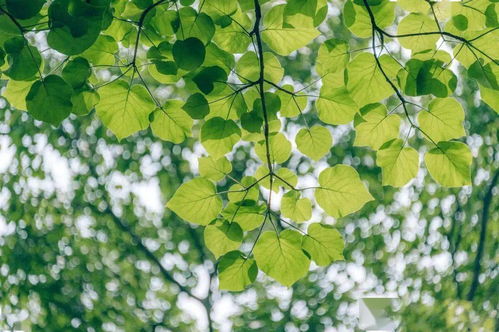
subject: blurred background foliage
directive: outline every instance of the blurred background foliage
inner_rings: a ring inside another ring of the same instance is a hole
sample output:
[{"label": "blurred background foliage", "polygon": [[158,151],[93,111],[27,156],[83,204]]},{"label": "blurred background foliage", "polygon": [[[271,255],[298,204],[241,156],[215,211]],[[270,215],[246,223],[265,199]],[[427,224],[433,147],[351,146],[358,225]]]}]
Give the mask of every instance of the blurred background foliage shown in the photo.
[{"label": "blurred background foliage", "polygon": [[[327,163],[333,165],[340,163],[354,165],[367,182],[375,200],[353,215],[337,220],[314,213],[315,222],[320,218],[338,227],[346,240],[345,260],[324,268],[314,268],[309,275],[288,289],[261,275],[252,287],[239,294],[218,291],[213,255],[204,247],[202,229],[182,221],[163,207],[178,186],[197,172],[197,159],[203,148],[192,139],[179,146],[161,142],[147,130],[119,142],[92,116],[69,118],[57,129],[34,120],[25,113],[12,110],[5,99],[0,100],[0,329],[16,328],[35,331],[357,331],[357,298],[366,293],[395,293],[399,298],[392,310],[401,331],[497,331],[499,327],[498,308],[499,303],[498,252],[499,221],[498,116],[480,100],[475,82],[461,80],[456,94],[466,111],[467,143],[473,151],[473,187],[450,189],[437,186],[423,168],[415,181],[400,190],[381,186],[381,169],[375,166],[375,153],[367,148],[353,147],[354,133],[350,125],[333,127],[335,142]],[[318,43],[288,59],[280,58],[290,84],[296,79],[306,84],[315,81],[309,69],[316,55]],[[352,50],[368,47],[367,41],[354,40],[341,23],[337,2],[330,7],[330,17],[322,27],[326,37],[349,38]],[[247,146],[242,145],[233,154],[235,178],[239,178],[256,163]],[[286,166],[300,173],[321,166],[294,155]],[[169,96],[177,96],[176,87],[155,86]],[[289,119],[285,125],[289,132],[296,132],[295,120]],[[390,45],[395,56],[404,57],[397,45]],[[396,106],[395,100],[388,100],[390,106]],[[411,139],[423,140],[414,133]]]}]

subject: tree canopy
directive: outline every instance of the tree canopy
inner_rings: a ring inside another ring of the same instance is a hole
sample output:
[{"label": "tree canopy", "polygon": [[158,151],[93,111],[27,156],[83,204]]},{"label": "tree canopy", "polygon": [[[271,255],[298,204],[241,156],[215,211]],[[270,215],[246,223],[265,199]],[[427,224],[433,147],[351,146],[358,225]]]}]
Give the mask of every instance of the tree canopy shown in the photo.
[{"label": "tree canopy", "polygon": [[[75,329],[99,325],[106,320],[98,314],[89,320],[84,317],[85,297],[94,292],[102,294],[114,286],[73,275],[81,264],[106,266],[109,279],[124,277],[116,283],[129,286],[123,294],[107,294],[101,308],[120,306],[127,296],[132,297],[143,318],[122,318],[140,327],[144,320],[172,329],[188,328],[189,322],[167,320],[176,313],[158,315],[143,306],[149,290],[140,285],[143,275],[132,271],[136,260],[140,271],[153,270],[171,288],[153,296],[171,305],[182,292],[205,308],[211,326],[211,297],[195,294],[189,269],[164,257],[174,245],[188,261],[197,259],[201,265],[217,261],[206,269],[210,279],[216,275],[219,289],[235,292],[260,288],[254,283],[260,272],[299,293],[301,287],[320,294],[323,286],[311,285],[325,267],[358,259],[358,251],[372,250],[368,265],[376,271],[375,261],[390,263],[380,242],[362,242],[359,237],[402,237],[395,229],[409,227],[411,217],[428,220],[420,245],[405,234],[408,247],[401,249],[408,257],[419,245],[432,248],[432,226],[439,223],[442,230],[453,271],[447,288],[456,287],[456,299],[448,303],[451,307],[475,298],[480,283],[484,254],[493,257],[498,245],[485,246],[489,223],[497,181],[497,144],[499,8],[495,1],[475,0],[465,2],[412,0],[284,1],[64,0],[42,1],[0,0],[0,58],[5,129],[16,145],[17,170],[3,180],[9,194],[8,220],[22,221],[18,235],[30,238],[28,244],[10,240],[2,251],[7,267],[19,252],[35,264],[59,264],[55,249],[79,251],[78,261],[60,270],[68,274],[49,283],[59,292],[84,295],[75,308],[62,308],[63,299],[37,299],[48,306],[37,325],[74,326],[72,318],[78,319]],[[73,182],[63,198],[58,192],[23,195],[22,183],[40,172],[32,146],[42,131],[62,156],[69,159]],[[137,198],[125,186],[149,177],[159,181],[167,210],[155,214],[133,211]],[[465,245],[476,252],[476,260],[458,256],[467,221],[479,226],[478,238]],[[64,216],[97,226],[93,234],[101,244],[95,248],[87,236],[71,238],[70,233],[82,231]],[[349,226],[375,217],[381,207],[390,222],[369,226]],[[465,309],[473,322],[495,305],[489,301],[483,308]],[[138,253],[119,247],[123,237],[137,249]],[[188,254],[180,249],[184,239],[197,251]],[[405,207],[403,194],[420,203]],[[29,250],[46,246],[49,257]],[[138,230],[130,221],[145,216]],[[31,215],[23,200],[30,200],[35,212]],[[110,222],[124,235],[108,232]],[[39,217],[47,218],[45,227],[38,227]],[[495,278],[497,263],[486,275]],[[51,305],[67,312],[56,316]],[[101,226],[93,223],[100,215],[105,220]],[[53,313],[61,322],[48,323]],[[157,277],[147,276],[147,283],[154,284]],[[313,295],[302,295],[309,305]]]}]

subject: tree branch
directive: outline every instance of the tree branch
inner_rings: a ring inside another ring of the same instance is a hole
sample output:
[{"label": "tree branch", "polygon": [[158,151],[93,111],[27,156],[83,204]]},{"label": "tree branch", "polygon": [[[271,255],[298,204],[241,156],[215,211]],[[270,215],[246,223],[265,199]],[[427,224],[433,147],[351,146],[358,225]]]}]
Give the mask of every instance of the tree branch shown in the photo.
[{"label": "tree branch", "polygon": [[481,270],[481,261],[483,257],[487,232],[487,228],[489,217],[489,211],[493,196],[493,190],[497,183],[499,176],[499,170],[496,171],[492,179],[483,199],[483,204],[481,218],[481,226],[479,240],[476,257],[474,262],[473,271],[473,276],[472,281],[469,292],[467,296],[467,301],[472,301],[476,293],[477,289],[479,285],[479,277]]}]

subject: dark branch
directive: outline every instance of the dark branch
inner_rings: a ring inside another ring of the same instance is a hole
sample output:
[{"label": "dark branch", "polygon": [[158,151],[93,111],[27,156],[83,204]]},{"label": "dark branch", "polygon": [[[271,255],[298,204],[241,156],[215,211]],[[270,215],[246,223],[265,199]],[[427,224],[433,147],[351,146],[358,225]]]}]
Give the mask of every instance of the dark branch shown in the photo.
[{"label": "dark branch", "polygon": [[493,190],[497,183],[499,176],[499,170],[496,171],[492,179],[483,199],[483,203],[481,219],[481,226],[476,256],[473,267],[473,274],[472,281],[469,292],[466,298],[470,301],[472,301],[476,293],[477,289],[479,285],[479,277],[481,270],[481,261],[483,257],[487,232],[487,227],[489,219],[489,211],[490,207],[493,197]]}]

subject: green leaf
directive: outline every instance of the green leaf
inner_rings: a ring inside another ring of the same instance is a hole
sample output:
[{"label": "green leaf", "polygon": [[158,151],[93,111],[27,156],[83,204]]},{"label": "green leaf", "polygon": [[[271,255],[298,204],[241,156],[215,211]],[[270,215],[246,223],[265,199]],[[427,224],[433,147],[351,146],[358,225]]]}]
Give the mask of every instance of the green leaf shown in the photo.
[{"label": "green leaf", "polygon": [[418,118],[419,127],[436,142],[449,140],[454,138],[458,138],[466,135],[466,134],[463,124],[465,116],[464,111],[460,103],[455,98],[447,98],[443,99],[435,99],[431,101],[428,107],[428,111],[420,111]]},{"label": "green leaf", "polygon": [[481,100],[485,103],[497,113],[499,113],[499,91],[497,90],[492,89],[479,85],[480,90]]},{"label": "green leaf", "polygon": [[381,104],[369,104],[361,109],[360,113],[361,115],[355,125],[356,135],[354,143],[355,146],[368,146],[375,150],[377,150],[386,142],[399,136],[399,129],[401,120],[399,116],[395,114],[387,115],[387,110],[385,105]]},{"label": "green leaf", "polygon": [[338,230],[328,225],[323,225],[319,223],[313,223],[308,226],[307,233],[303,240],[303,249],[308,252],[316,264],[320,266],[326,266],[335,261],[344,259],[343,255],[344,243],[341,235]]},{"label": "green leaf", "polygon": [[313,20],[302,15],[301,14],[293,15],[293,21],[289,21],[285,22],[283,17],[284,5],[279,5],[271,8],[271,10],[264,16],[264,24],[265,28],[261,33],[263,41],[273,50],[280,55],[286,56],[298,49],[305,46],[318,36],[320,33],[313,25]]},{"label": "green leaf", "polygon": [[[347,1],[343,9],[344,23],[350,31],[359,37],[364,38],[370,38],[372,35],[372,27],[370,18],[367,10],[362,0],[360,1],[354,0],[356,1]],[[374,16],[378,27],[383,28],[390,26],[393,22],[395,17],[394,8],[395,10],[395,2],[383,0],[369,4]]]},{"label": "green leaf", "polygon": [[96,41],[87,49],[80,56],[84,57],[91,63],[95,66],[111,66],[115,64],[115,54],[119,51],[118,45],[116,41],[112,36],[106,35],[99,35]]},{"label": "green leaf", "polygon": [[[236,72],[239,77],[245,82],[253,82],[259,79],[260,72],[259,61],[257,56],[255,52],[249,51],[242,56],[237,63],[236,68]],[[279,61],[272,53],[268,52],[264,52],[263,56],[265,67],[264,78],[276,84],[280,82],[284,74],[284,70],[281,65]]]},{"label": "green leaf", "polygon": [[222,216],[227,220],[235,222],[241,226],[244,231],[250,231],[255,229],[261,225],[264,220],[265,206],[256,204],[252,201],[245,201],[235,204],[230,202],[223,211]]},{"label": "green leaf", "polygon": [[15,108],[19,110],[27,110],[26,102],[26,98],[34,82],[32,81],[23,81],[9,80],[4,91],[2,93],[2,97],[6,99],[9,102],[10,106]]},{"label": "green leaf", "polygon": [[401,69],[397,77],[401,87],[403,88],[404,93],[410,96],[419,96],[428,94],[432,94],[437,97],[444,98],[448,96],[456,89],[457,83],[457,78],[451,70],[445,68],[443,62],[434,59],[430,60],[422,61],[418,59],[411,59],[406,64],[405,69]]},{"label": "green leaf", "polygon": [[70,114],[72,107],[71,97],[73,93],[73,89],[61,77],[54,75],[50,75],[40,80],[36,81],[32,86],[26,98],[27,109],[31,116],[38,120],[50,123],[55,126],[57,126]]},{"label": "green leaf", "polygon": [[12,14],[15,18],[22,19],[28,19],[34,16],[39,13],[40,9],[42,8],[46,1],[44,0],[5,0],[6,7],[10,14]]},{"label": "green leaf", "polygon": [[100,98],[99,94],[95,91],[91,90],[87,90],[86,88],[82,88],[84,89],[75,90],[71,98],[71,101],[73,105],[72,112],[73,113],[80,116],[88,114],[99,102]]},{"label": "green leaf", "polygon": [[144,86],[140,85],[135,85],[129,86],[127,82],[119,80],[99,88],[98,92],[101,98],[99,103],[96,107],[96,113],[103,123],[108,128],[115,134],[118,139],[122,139],[129,136],[138,131],[149,127],[149,114],[153,112],[156,107]]},{"label": "green leaf", "polygon": [[89,64],[86,59],[81,57],[77,57],[67,63],[64,67],[62,71],[62,76],[66,82],[70,84],[75,89],[80,87],[85,84],[85,83],[90,76],[92,72]]},{"label": "green leaf", "polygon": [[247,15],[238,10],[235,15],[232,16],[232,23],[225,27],[221,28],[217,28],[213,39],[217,44],[221,48],[228,52],[233,53],[244,53],[247,49],[251,41],[250,36],[246,33],[245,28],[247,31],[251,30],[252,23],[251,22]]},{"label": "green leaf", "polygon": [[210,108],[208,103],[205,97],[200,93],[196,93],[189,96],[185,104],[182,108],[188,113],[191,118],[196,119],[203,119],[210,112]]},{"label": "green leaf", "polygon": [[179,24],[178,17],[178,13],[174,10],[169,10],[160,6],[156,10],[155,16],[151,18],[151,23],[152,25],[160,36],[169,37],[175,34],[175,28]]},{"label": "green leaf", "polygon": [[69,0],[56,0],[51,3],[48,11],[49,19],[51,23],[51,27],[47,37],[48,46],[66,55],[73,55],[80,54],[92,45],[98,38],[101,30],[104,14],[109,8],[109,1],[90,2],[81,2],[75,3]]},{"label": "green leaf", "polygon": [[282,197],[281,202],[281,212],[284,217],[292,220],[299,223],[306,221],[310,219],[312,215],[312,205],[310,200],[306,198],[300,198],[300,194],[296,191],[290,191]]},{"label": "green leaf", "polygon": [[[304,111],[307,106],[308,100],[306,96],[300,95],[293,95],[282,90],[277,90],[275,94],[280,100],[281,104],[280,111],[281,116],[288,117],[295,117],[299,115]],[[282,88],[292,93],[296,93],[292,85],[283,85]]]},{"label": "green leaf", "polygon": [[214,181],[219,181],[221,180],[232,171],[232,166],[228,159],[225,156],[217,159],[209,156],[207,157],[202,157],[198,159],[199,168],[199,172],[201,176]]},{"label": "green leaf", "polygon": [[219,282],[219,288],[223,290],[234,291],[242,291],[249,285],[254,282],[258,273],[258,268],[253,258],[245,258],[241,252],[237,251],[233,251],[221,257],[217,266]]},{"label": "green leaf", "polygon": [[184,40],[178,40],[174,43],[172,51],[173,56],[178,67],[186,70],[191,71],[199,67],[203,63],[205,59],[206,51],[204,46],[202,42],[198,39],[194,37],[191,37]]},{"label": "green leaf", "polygon": [[191,136],[191,130],[193,122],[187,113],[182,110],[182,101],[170,99],[166,101],[162,108],[158,109],[152,113],[152,120],[150,125],[154,135],[164,140],[172,142],[176,144],[182,143],[187,138]]},{"label": "green leaf", "polygon": [[19,38],[20,34],[20,31],[18,26],[6,15],[0,15],[0,47],[3,46],[6,41],[12,38]]},{"label": "green leaf", "polygon": [[319,49],[316,61],[316,70],[318,74],[322,77],[330,73],[336,72],[345,69],[350,57],[348,43],[345,41],[337,39],[329,39],[322,44]]},{"label": "green leaf", "polygon": [[[193,80],[199,89],[201,91],[205,94],[209,94],[214,91],[224,90],[227,79],[227,74],[221,67],[213,66],[204,68],[194,76],[192,80]],[[216,89],[217,84],[220,88]]]},{"label": "green leaf", "polygon": [[261,112],[256,111],[253,111],[242,114],[241,119],[241,124],[242,128],[251,133],[260,133],[263,124],[263,120],[261,114]]},{"label": "green leaf", "polygon": [[[282,133],[278,133],[269,137],[269,149],[270,159],[272,163],[276,163],[281,164],[288,160],[291,155],[292,148],[291,144],[287,139]],[[267,151],[265,142],[261,141],[255,145],[255,152],[262,162],[267,162]]]},{"label": "green leaf", "polygon": [[[296,174],[288,168],[282,167],[275,171],[275,175],[277,176],[274,180],[275,185],[274,188],[276,192],[279,190],[279,186],[281,186],[286,189],[291,189],[296,186],[298,182],[298,178]],[[266,166],[261,165],[265,168]],[[289,186],[291,185],[292,187]]]},{"label": "green leaf", "polygon": [[[347,84],[347,88],[351,95],[351,98],[361,107],[367,104],[378,102],[392,95],[394,92],[382,73],[379,69],[372,53],[360,53],[347,66],[348,79]],[[389,55],[382,55],[379,60],[386,71],[387,67],[392,68],[397,68],[398,64]]]},{"label": "green leaf", "polygon": [[4,48],[7,55],[7,60],[9,64],[9,68],[3,72],[13,80],[30,80],[34,78],[36,74],[38,74],[42,60],[37,48],[30,46],[24,38],[20,37],[15,37],[8,40],[4,43]]},{"label": "green leaf", "polygon": [[404,142],[400,139],[395,139],[386,143],[377,151],[376,160],[377,165],[382,168],[382,185],[390,185],[394,187],[402,187],[416,176],[419,168],[419,156],[417,151],[410,147],[404,147]]},{"label": "green leaf", "polygon": [[491,89],[499,90],[499,65],[495,64],[496,63],[491,62],[487,64],[483,64],[483,61],[477,60],[469,67],[468,72],[469,76],[477,80],[479,84]]},{"label": "green leaf", "polygon": [[216,218],[219,213],[222,209],[222,200],[217,194],[215,185],[207,179],[201,178],[196,178],[181,185],[177,190],[173,196],[168,202],[166,206],[181,218],[192,223],[202,225],[206,225]]},{"label": "green leaf", "polygon": [[469,148],[466,144],[459,142],[449,142],[443,141],[438,143],[437,147],[430,150],[425,154],[425,163],[428,170],[433,179],[438,183],[447,187],[459,187],[467,185],[471,185],[471,172],[470,168],[472,161],[472,156]]},{"label": "green leaf", "polygon": [[151,64],[147,67],[149,73],[154,79],[160,83],[165,84],[173,84],[180,80],[181,74],[175,62],[173,61],[169,61],[153,60]]},{"label": "green leaf", "polygon": [[269,231],[265,232],[261,235],[254,248],[254,256],[259,269],[285,286],[290,286],[298,280],[306,275],[308,271],[310,263],[310,259],[303,252],[301,246],[303,236],[297,232],[292,230],[285,230],[278,234],[273,231]]},{"label": "green leaf", "polygon": [[300,152],[316,161],[320,160],[324,156],[328,153],[333,143],[332,137],[328,129],[324,127],[316,125],[310,128],[302,128],[298,133],[296,137],[296,141],[297,147]]},{"label": "green leaf", "polygon": [[229,16],[234,14],[238,10],[238,6],[236,1],[216,0],[212,0],[206,2],[203,8],[211,17],[218,18],[225,15]]},{"label": "green leaf", "polygon": [[405,48],[410,49],[414,52],[419,52],[430,49],[434,49],[440,37],[438,34],[426,35],[423,33],[438,31],[438,26],[436,22],[426,14],[418,13],[411,13],[403,18],[398,25],[398,35],[408,35],[415,34],[415,36],[404,37],[398,38],[399,43]]},{"label": "green leaf", "polygon": [[206,245],[216,258],[218,258],[222,255],[231,251],[238,249],[242,243],[243,237],[243,232],[240,226],[236,223],[230,223],[226,221],[217,220],[216,222],[205,227],[204,232],[204,240]]},{"label": "green leaf", "polygon": [[215,26],[212,20],[209,16],[204,13],[197,13],[193,8],[189,7],[182,7],[178,12],[181,25],[176,34],[178,40],[182,40],[194,37],[202,41],[206,45],[210,42],[215,32]]},{"label": "green leaf", "polygon": [[317,26],[326,18],[328,6],[326,0],[288,0],[284,12],[286,16],[292,16],[298,14],[302,14],[312,18],[315,26]]},{"label": "green leaf", "polygon": [[368,191],[366,187],[362,182],[356,170],[350,166],[344,165],[338,165],[324,170],[319,174],[319,181],[320,187],[315,191],[315,195],[318,205],[328,214],[336,218],[342,217],[357,211],[366,203],[374,199]]},{"label": "green leaf", "polygon": [[216,158],[220,157],[232,151],[233,146],[240,140],[241,134],[241,130],[233,120],[225,120],[219,117],[214,117],[205,122],[201,129],[201,142],[209,154]]},{"label": "green leaf", "polygon": [[235,59],[234,54],[226,52],[215,44],[211,42],[206,48],[206,56],[203,65],[207,67],[212,66],[217,66],[223,69],[224,71],[229,72],[233,71],[235,64]]},{"label": "green leaf", "polygon": [[358,111],[358,107],[355,101],[351,97],[348,91],[344,88],[338,88],[332,89],[324,85],[321,89],[320,96],[316,103],[317,110],[319,119],[325,123],[337,125],[350,123],[353,120]]},{"label": "green leaf", "polygon": [[236,183],[232,185],[229,189],[228,197],[230,202],[238,202],[251,200],[257,202],[260,194],[258,186],[254,185],[257,181],[256,177],[250,176],[244,176],[240,181],[240,183]]}]

